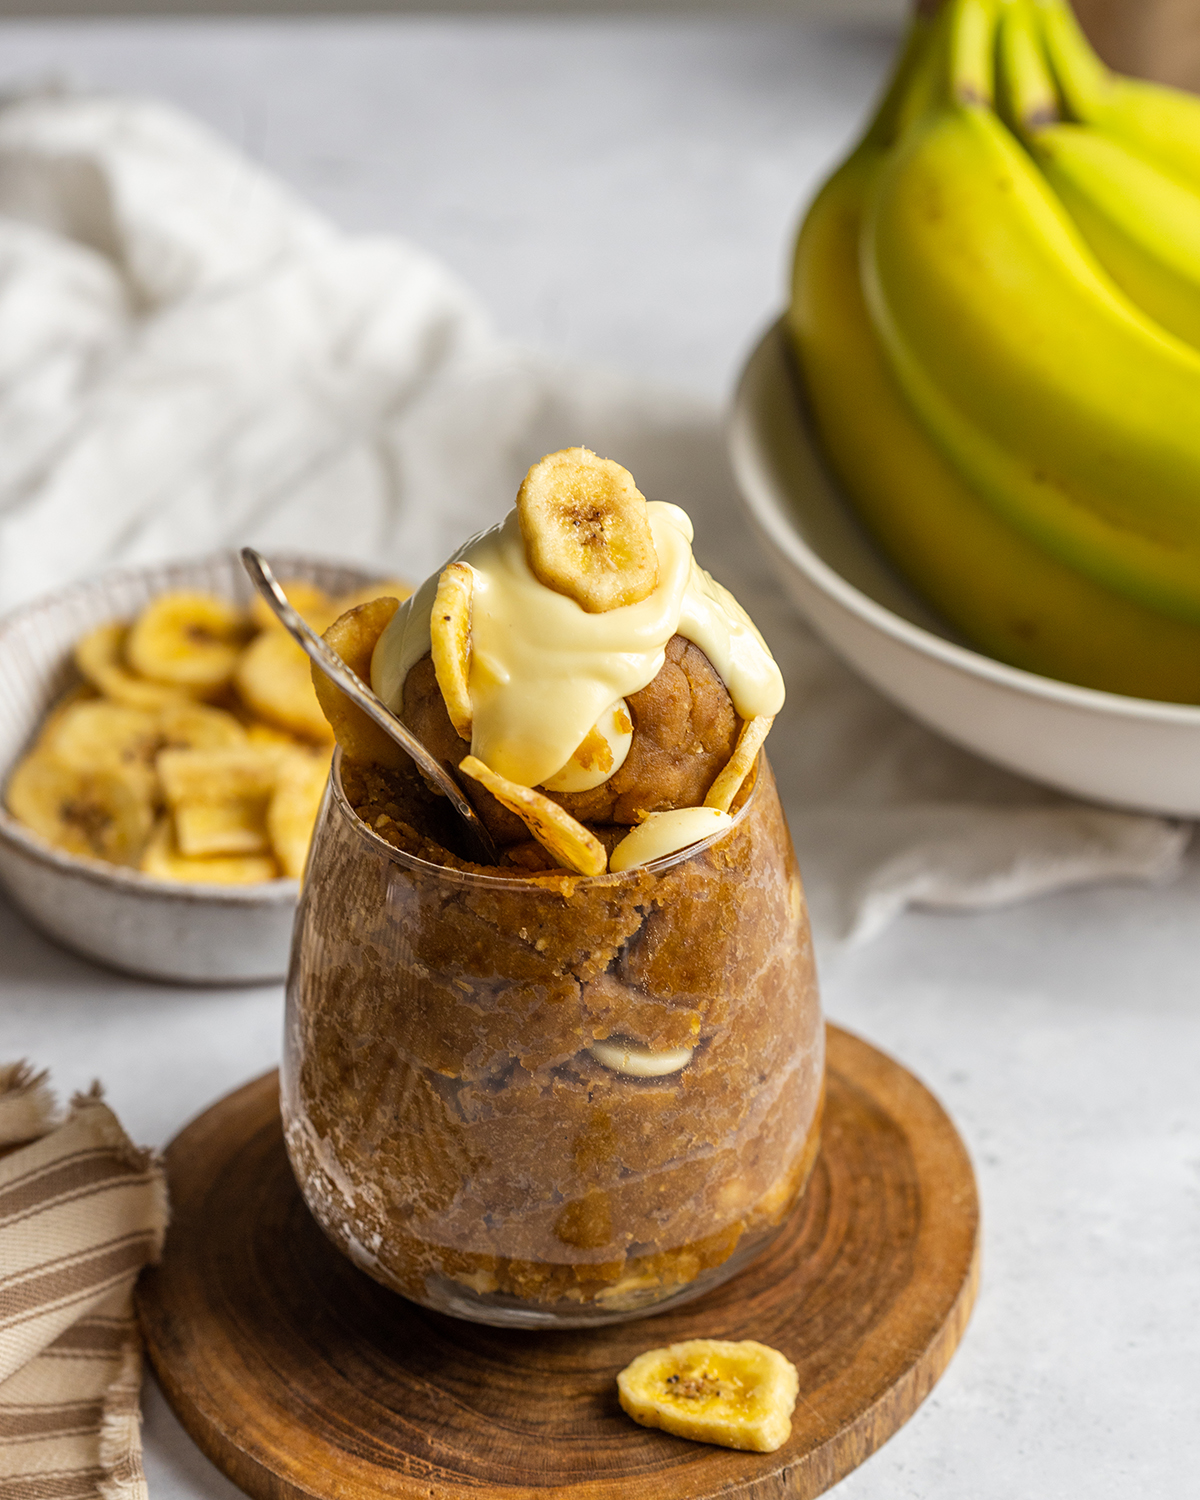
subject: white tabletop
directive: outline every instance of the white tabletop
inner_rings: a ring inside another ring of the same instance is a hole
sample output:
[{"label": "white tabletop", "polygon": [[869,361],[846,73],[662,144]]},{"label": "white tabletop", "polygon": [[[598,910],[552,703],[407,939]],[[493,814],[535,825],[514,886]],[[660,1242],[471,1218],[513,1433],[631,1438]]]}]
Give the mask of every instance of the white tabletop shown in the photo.
[{"label": "white tabletop", "polygon": [[[801,203],[853,130],[893,44],[885,33],[771,21],[468,19],[429,20],[2,24],[1,83],[58,73],[85,83],[163,95],[206,118],[349,228],[400,231],[460,271],[512,337],[582,360],[669,379],[723,397],[751,336],[781,303],[789,239]],[[863,1500],[1153,1495],[1168,1500],[1200,1494],[1200,976],[1200,860],[1178,882],[1165,888],[1104,887],[978,916],[908,915],[866,948],[845,950],[817,931],[827,1013],[901,1058],[937,1092],[956,1118],[975,1159],[985,1210],[984,1284],[963,1349],[915,1419],[836,1491]],[[0,905],[1,1056],[27,1056],[50,1068],[63,1094],[98,1078],[135,1139],[160,1144],[215,1097],[271,1065],[279,1052],[281,990],[184,991],[109,975],[54,948]],[[153,1500],[209,1500],[238,1494],[195,1449],[151,1388],[146,1411],[147,1464]]]}]

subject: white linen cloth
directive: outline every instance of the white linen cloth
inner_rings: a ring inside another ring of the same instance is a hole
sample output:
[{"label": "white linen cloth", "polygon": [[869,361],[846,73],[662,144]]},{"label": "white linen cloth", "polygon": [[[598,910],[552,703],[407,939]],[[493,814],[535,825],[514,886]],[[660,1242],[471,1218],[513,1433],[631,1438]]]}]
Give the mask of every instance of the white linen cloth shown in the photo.
[{"label": "white linen cloth", "polygon": [[125,98],[34,92],[0,108],[0,610],[99,569],[249,543],[359,561],[420,580],[468,533],[504,514],[529,463],[546,451],[577,442],[621,459],[648,495],[682,504],[696,520],[698,556],[747,604],[779,657],[790,695],[769,746],[793,825],[819,930],[869,938],[908,904],[955,909],[990,905],[1098,879],[1167,880],[1178,869],[1190,830],[1165,820],[1084,807],[1007,775],[938,740],[851,676],[797,620],[775,586],[742,521],[724,458],[720,414],[703,401],[614,375],[573,368],[504,344],[469,291],[423,252],[393,238],[346,236],[198,123],[165,106]]}]

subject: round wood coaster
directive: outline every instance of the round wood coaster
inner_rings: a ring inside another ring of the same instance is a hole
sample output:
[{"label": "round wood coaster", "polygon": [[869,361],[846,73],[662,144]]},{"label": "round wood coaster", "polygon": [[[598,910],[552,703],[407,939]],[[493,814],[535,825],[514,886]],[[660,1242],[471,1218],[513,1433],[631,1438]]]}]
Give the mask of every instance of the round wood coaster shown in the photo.
[{"label": "round wood coaster", "polygon": [[[824,1143],[803,1201],[772,1246],[738,1277],[688,1306],[628,1324],[560,1332],[491,1329],[426,1311],[372,1282],[327,1242],[301,1200],[285,1155],[273,1072],[223,1099],[181,1132],[166,1153],[174,1212],[162,1261],[139,1285],[140,1316],[151,1359],[172,1407],[197,1443],[234,1482],[260,1500],[477,1499],[481,1491],[510,1500],[689,1500],[818,1495],[863,1461],[906,1421],[935,1384],[963,1334],[978,1284],[979,1211],[972,1169],[963,1144],[937,1100],[898,1063],[846,1032],[830,1026]],[[800,1393],[788,1444],[771,1455],[743,1453],[689,1442],[633,1424],[618,1407],[615,1374],[644,1349],[698,1336],[758,1340],[783,1351],[799,1368]]]}]

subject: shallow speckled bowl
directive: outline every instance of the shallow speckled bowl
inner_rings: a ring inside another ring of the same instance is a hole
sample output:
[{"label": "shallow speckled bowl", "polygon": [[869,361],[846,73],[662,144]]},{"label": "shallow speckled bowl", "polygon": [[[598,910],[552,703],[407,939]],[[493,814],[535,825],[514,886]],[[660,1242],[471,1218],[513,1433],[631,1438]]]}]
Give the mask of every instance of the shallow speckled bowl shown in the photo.
[{"label": "shallow speckled bowl", "polygon": [[[53,939],[93,960],[148,978],[195,983],[256,983],[284,978],[299,884],[288,878],[234,888],[166,881],[53,848],[0,807],[0,882],[15,905]],[[248,604],[253,591],[235,552],[197,560],[114,572],[30,603],[0,621],[0,783],[4,782],[36,732],[48,708],[79,678],[71,656],[76,640],[108,619],[133,617],[151,598],[174,589],[201,589]],[[372,577],[361,569],[275,554],[269,560],[280,577],[308,579],[336,595],[357,589]]]},{"label": "shallow speckled bowl", "polygon": [[823,466],[808,428],[781,325],[777,324],[762,338],[743,371],[729,426],[729,452],[741,497],[784,587],[823,638],[874,686],[935,730],[989,760],[1079,797],[1142,811],[1200,817],[1200,706],[1151,701],[1076,686],[1012,667],[970,648],[917,598],[877,551]]}]

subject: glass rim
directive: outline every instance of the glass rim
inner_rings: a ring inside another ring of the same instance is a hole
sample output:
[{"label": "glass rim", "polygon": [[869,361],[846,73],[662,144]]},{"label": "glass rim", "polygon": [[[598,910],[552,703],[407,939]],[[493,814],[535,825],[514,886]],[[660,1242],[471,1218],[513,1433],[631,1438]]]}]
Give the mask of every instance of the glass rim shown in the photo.
[{"label": "glass rim", "polygon": [[360,837],[394,863],[418,873],[424,872],[439,879],[459,883],[477,883],[495,889],[522,890],[539,889],[539,883],[547,878],[564,876],[588,888],[630,880],[646,873],[658,875],[702,853],[734,833],[750,810],[757,797],[766,750],[761,748],[753,766],[753,782],[736,811],[731,812],[732,822],[701,839],[640,865],[621,871],[606,871],[596,876],[584,876],[565,869],[528,872],[526,876],[491,874],[484,870],[464,870],[423,859],[383,839],[360,817],[348,800],[341,780],[342,747],[337,745],[331,762],[330,783],[333,799],[343,817],[348,819]]}]

